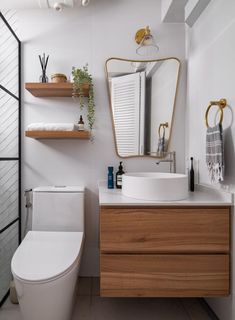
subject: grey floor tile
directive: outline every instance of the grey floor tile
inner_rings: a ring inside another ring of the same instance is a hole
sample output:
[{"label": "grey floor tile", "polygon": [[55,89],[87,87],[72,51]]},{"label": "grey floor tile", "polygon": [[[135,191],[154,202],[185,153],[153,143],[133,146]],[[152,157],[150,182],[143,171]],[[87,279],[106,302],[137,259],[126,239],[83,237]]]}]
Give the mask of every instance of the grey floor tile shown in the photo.
[{"label": "grey floor tile", "polygon": [[181,301],[186,311],[189,316],[190,320],[211,320],[211,318],[206,311],[203,306],[198,299],[189,298],[187,299],[181,299]]},{"label": "grey floor tile", "polygon": [[91,296],[85,295],[81,296],[77,296],[75,303],[72,319],[73,320],[91,320],[92,318],[91,300]]},{"label": "grey floor tile", "polygon": [[77,284],[77,295],[91,295],[92,282],[92,278],[90,277],[79,277]]},{"label": "grey floor tile", "polygon": [[[96,295],[87,295],[82,295],[76,296],[73,315],[71,320],[211,320],[210,316],[208,315],[203,306],[197,299],[178,299],[170,298],[166,299],[162,298],[102,298]],[[18,305],[14,305],[8,300],[0,310],[0,320],[22,320],[19,307]],[[82,281],[84,286],[87,280],[87,279]]]},{"label": "grey floor tile", "polygon": [[13,310],[0,310],[0,319],[5,320],[24,320],[21,317],[21,315],[19,311]]},{"label": "grey floor tile", "polygon": [[190,319],[178,299],[173,299],[135,298],[102,298],[97,296],[93,296],[91,308],[92,312],[92,320],[141,320],[145,319],[152,320],[188,320]]},{"label": "grey floor tile", "polygon": [[95,296],[99,296],[100,294],[100,278],[98,277],[93,277],[92,280],[92,295]]},{"label": "grey floor tile", "polygon": [[12,304],[9,299],[4,303],[4,304],[0,310],[0,319],[3,320],[23,320],[21,316],[20,309],[18,304]]}]

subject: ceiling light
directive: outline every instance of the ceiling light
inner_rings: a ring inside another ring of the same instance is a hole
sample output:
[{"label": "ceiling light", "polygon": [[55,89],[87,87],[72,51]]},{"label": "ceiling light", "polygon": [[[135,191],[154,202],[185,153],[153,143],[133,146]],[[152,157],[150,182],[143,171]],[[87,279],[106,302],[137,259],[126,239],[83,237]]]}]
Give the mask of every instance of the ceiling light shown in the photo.
[{"label": "ceiling light", "polygon": [[74,8],[78,0],[38,0],[39,6],[40,8],[44,9],[49,9],[51,8],[57,11],[61,11],[65,8]]},{"label": "ceiling light", "polygon": [[54,10],[55,10],[59,12],[63,10],[63,4],[61,3],[56,2],[56,4],[55,2],[53,6]]},{"label": "ceiling light", "polygon": [[88,6],[90,2],[90,0],[81,0],[81,5],[84,7]]}]

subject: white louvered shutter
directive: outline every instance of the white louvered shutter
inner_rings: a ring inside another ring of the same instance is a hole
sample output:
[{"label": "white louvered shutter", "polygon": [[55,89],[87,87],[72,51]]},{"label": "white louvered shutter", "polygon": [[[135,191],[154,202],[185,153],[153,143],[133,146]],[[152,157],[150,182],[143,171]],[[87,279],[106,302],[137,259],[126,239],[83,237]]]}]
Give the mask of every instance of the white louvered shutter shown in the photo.
[{"label": "white louvered shutter", "polygon": [[140,150],[139,141],[139,134],[140,112],[140,73],[135,73],[133,74],[127,75],[113,78],[111,82],[111,93],[113,114],[116,137],[118,152],[120,156],[125,156],[138,155]]},{"label": "white louvered shutter", "polygon": [[145,127],[145,111],[146,113],[145,107],[145,103],[146,85],[146,74],[145,72],[141,72],[139,73],[140,79],[140,110],[139,129],[139,155],[144,155],[144,151]]}]

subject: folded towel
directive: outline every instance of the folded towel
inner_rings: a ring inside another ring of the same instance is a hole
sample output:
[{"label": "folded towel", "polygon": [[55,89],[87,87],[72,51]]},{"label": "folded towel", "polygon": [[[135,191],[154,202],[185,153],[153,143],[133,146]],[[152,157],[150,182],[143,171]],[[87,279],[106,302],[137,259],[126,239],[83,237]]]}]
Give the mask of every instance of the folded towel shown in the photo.
[{"label": "folded towel", "polygon": [[223,133],[222,124],[215,125],[217,126],[207,128],[206,139],[206,162],[209,172],[209,176],[212,183],[216,183],[222,181],[223,181],[224,173],[224,160],[223,139]]},{"label": "folded towel", "polygon": [[71,131],[75,130],[75,125],[72,123],[33,123],[29,125],[28,124],[27,130],[30,131]]},{"label": "folded towel", "polygon": [[33,123],[29,125],[28,124],[27,129],[29,131],[40,131],[44,130],[44,123]]},{"label": "folded towel", "polygon": [[54,131],[73,131],[74,129],[74,124],[72,123],[45,123],[44,127],[45,129],[43,130]]}]

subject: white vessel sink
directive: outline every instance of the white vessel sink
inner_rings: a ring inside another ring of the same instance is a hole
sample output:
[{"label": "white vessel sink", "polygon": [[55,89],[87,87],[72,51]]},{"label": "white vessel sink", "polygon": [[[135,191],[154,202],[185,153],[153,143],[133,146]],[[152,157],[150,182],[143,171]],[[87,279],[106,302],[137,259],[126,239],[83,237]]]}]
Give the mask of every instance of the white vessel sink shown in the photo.
[{"label": "white vessel sink", "polygon": [[169,201],[174,201],[186,199],[188,196],[188,178],[185,174],[166,173],[144,172],[140,172],[136,173],[129,173],[123,175],[122,194],[128,197],[144,200]]}]

